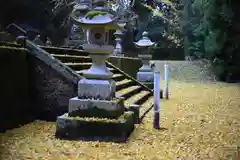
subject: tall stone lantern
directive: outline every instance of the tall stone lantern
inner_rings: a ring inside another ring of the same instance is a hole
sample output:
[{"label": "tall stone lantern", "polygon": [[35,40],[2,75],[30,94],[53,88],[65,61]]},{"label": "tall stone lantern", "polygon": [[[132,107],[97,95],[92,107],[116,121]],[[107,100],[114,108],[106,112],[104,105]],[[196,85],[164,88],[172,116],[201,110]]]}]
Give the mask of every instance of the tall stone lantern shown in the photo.
[{"label": "tall stone lantern", "polygon": [[[111,136],[114,134],[120,138],[124,138],[121,136],[126,136],[134,129],[134,112],[125,112],[124,102],[124,98],[115,96],[116,88],[116,83],[112,78],[113,74],[108,69],[105,62],[113,52],[115,46],[108,45],[106,40],[107,32],[111,29],[120,29],[116,22],[117,18],[107,12],[105,8],[105,1],[103,0],[93,1],[93,11],[88,11],[82,19],[75,19],[79,26],[89,31],[89,43],[83,44],[83,49],[88,52],[92,60],[92,65],[88,70],[83,73],[84,79],[79,80],[78,85],[78,92],[77,97],[69,99],[68,114],[67,118],[63,117],[58,117],[57,121],[56,134],[59,137],[73,137],[77,139],[86,136],[92,135],[96,137]],[[100,119],[103,118],[108,119],[104,121]],[[124,126],[126,127],[119,127],[119,125]],[[89,118],[94,120],[88,120]]]},{"label": "tall stone lantern", "polygon": [[148,37],[148,32],[144,31],[142,34],[142,38],[137,42],[135,42],[136,47],[141,49],[143,52],[144,53],[140,53],[138,56],[141,60],[143,65],[142,66],[137,74],[137,80],[143,83],[149,87],[149,88],[153,88],[154,74],[154,73],[151,67],[150,66],[149,62],[152,58],[152,56],[153,55],[149,54],[149,47],[153,46],[154,44]]}]

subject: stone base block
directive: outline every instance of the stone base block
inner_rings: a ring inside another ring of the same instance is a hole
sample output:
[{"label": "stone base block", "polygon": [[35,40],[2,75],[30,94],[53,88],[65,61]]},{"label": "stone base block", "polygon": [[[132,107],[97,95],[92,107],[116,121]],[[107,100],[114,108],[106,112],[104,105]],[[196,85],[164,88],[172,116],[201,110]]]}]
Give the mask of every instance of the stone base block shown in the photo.
[{"label": "stone base block", "polygon": [[86,118],[77,118],[69,117],[67,113],[61,116],[57,117],[56,128],[55,136],[58,138],[62,139],[75,140],[89,140],[108,141],[121,142],[125,142],[131,133],[134,129],[134,113],[130,111],[126,112],[124,112],[124,114],[117,119],[108,119]]},{"label": "stone base block", "polygon": [[148,87],[148,88],[153,89],[154,89],[154,83],[152,82],[140,82],[142,83]]},{"label": "stone base block", "polygon": [[81,99],[89,99],[87,98],[96,99],[105,100],[109,100],[113,97],[115,97],[116,87],[116,82],[113,80],[103,80],[85,79],[81,79],[78,83],[78,98]]},{"label": "stone base block", "polygon": [[141,82],[152,82],[153,84],[154,78],[154,73],[152,72],[138,72],[137,75],[137,80]]},{"label": "stone base block", "polygon": [[139,72],[152,72],[152,70],[150,66],[148,65],[143,65],[139,70]]},{"label": "stone base block", "polygon": [[128,110],[134,112],[134,116],[135,122],[134,120],[135,124],[139,124],[140,122],[140,117],[139,110],[140,106],[138,105],[133,104],[129,106]]},{"label": "stone base block", "polygon": [[123,57],[124,57],[124,54],[115,53],[117,54],[113,54],[112,56]]},{"label": "stone base block", "polygon": [[76,117],[76,116],[83,117],[90,117],[109,118],[116,118],[120,116],[124,113],[124,99],[122,98],[115,98],[110,101],[102,100],[82,99],[78,99],[78,97],[74,97],[69,100],[69,108],[68,110],[69,116]]}]

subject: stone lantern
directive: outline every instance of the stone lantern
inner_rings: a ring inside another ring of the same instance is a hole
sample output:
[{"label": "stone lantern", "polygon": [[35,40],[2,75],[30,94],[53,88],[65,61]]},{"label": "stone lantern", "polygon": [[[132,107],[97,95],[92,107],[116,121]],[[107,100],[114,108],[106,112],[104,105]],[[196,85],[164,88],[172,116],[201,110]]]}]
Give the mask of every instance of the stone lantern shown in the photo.
[{"label": "stone lantern", "polygon": [[83,72],[84,76],[93,78],[111,78],[112,74],[108,69],[105,64],[105,62],[109,57],[109,56],[114,50],[114,46],[110,45],[108,45],[107,36],[110,29],[119,29],[119,27],[116,22],[117,18],[105,11],[104,4],[105,0],[98,0],[93,2],[93,6],[95,6],[92,11],[87,12],[87,14],[82,19],[76,20],[75,18],[75,20],[81,28],[83,28],[89,32],[89,36],[88,43],[83,44],[83,49],[88,52],[89,52],[89,56],[91,57],[93,62],[91,68],[84,73]]},{"label": "stone lantern", "polygon": [[124,56],[122,53],[122,43],[121,45],[122,39],[123,31],[126,24],[127,23],[123,23],[119,22],[118,25],[120,28],[121,29],[117,29],[115,33],[114,33],[116,44],[114,51],[114,55],[120,56]]},{"label": "stone lantern", "polygon": [[138,15],[134,14],[132,17],[130,22],[134,30],[135,30],[137,25]]},{"label": "stone lantern", "polygon": [[132,14],[130,21],[130,23],[132,27],[132,31],[134,34],[135,37],[135,32],[137,28],[138,23],[137,25],[138,19],[138,15],[136,14]]},{"label": "stone lantern", "polygon": [[[133,117],[135,116],[133,112],[126,112],[124,105],[124,98],[115,96],[116,88],[116,83],[112,78],[113,75],[106,66],[105,62],[113,52],[115,46],[108,45],[106,40],[107,32],[111,29],[120,29],[116,22],[117,17],[107,12],[104,7],[105,5],[104,0],[93,1],[93,11],[88,11],[82,19],[74,19],[79,26],[89,31],[89,43],[83,44],[83,49],[88,53],[92,60],[92,66],[87,71],[83,72],[84,79],[79,80],[78,85],[78,92],[77,97],[72,98],[69,100],[68,113],[68,118],[58,116],[56,134],[60,137],[70,137],[79,138],[86,135],[86,133],[94,135],[95,137],[102,136],[110,136],[114,133],[122,138],[122,136],[132,131],[134,127]],[[101,121],[102,118],[116,120],[111,122],[110,126],[108,121]],[[94,124],[92,121],[85,119],[81,119],[84,118],[95,118]],[[80,117],[80,120],[75,120],[75,117]],[[125,126],[119,128],[118,125]],[[124,119],[119,121],[120,117]]]},{"label": "stone lantern", "polygon": [[123,34],[124,33],[120,30],[116,30],[116,33],[115,31],[114,35],[116,38],[115,37],[116,45],[114,51],[114,55],[118,55],[117,56],[119,55],[119,57],[122,53],[122,48],[121,44],[122,40],[121,37]]},{"label": "stone lantern", "polygon": [[140,68],[138,73],[137,74],[137,80],[143,83],[149,87],[149,88],[153,88],[154,74],[154,73],[151,67],[150,66],[149,62],[152,58],[152,55],[150,54],[149,53],[148,49],[155,44],[148,38],[148,34],[145,30],[142,34],[142,39],[141,39],[137,42],[135,42],[136,47],[141,49],[144,52],[138,55],[138,56],[141,60],[143,64],[141,68]]}]

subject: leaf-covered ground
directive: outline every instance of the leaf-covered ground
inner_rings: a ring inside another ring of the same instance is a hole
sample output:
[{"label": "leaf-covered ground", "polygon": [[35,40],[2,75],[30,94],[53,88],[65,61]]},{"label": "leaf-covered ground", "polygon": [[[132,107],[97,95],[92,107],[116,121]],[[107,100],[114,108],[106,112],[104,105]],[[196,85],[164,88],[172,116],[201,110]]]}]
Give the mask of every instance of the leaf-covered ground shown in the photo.
[{"label": "leaf-covered ground", "polygon": [[[138,125],[126,144],[122,144],[99,142],[66,141],[54,139],[55,124],[50,122],[36,121],[27,125],[9,131],[0,135],[0,160],[25,160],[29,159],[38,160],[75,160],[90,159],[109,160],[136,160],[140,159],[153,160],[195,160],[199,159],[206,160],[211,160],[230,159],[235,155],[236,160],[240,159],[240,150],[237,154],[240,143],[240,84],[210,83],[200,83],[197,81],[178,81],[176,76],[172,75],[169,89],[170,93],[170,100],[162,100],[160,105],[161,111],[161,130],[156,130],[152,128],[152,111],[147,115],[141,125]],[[187,74],[183,70],[184,77],[189,78]],[[181,66],[175,70],[181,70]],[[176,75],[182,75],[176,72]],[[185,68],[192,67],[189,65]],[[173,66],[177,64],[169,64]]]}]

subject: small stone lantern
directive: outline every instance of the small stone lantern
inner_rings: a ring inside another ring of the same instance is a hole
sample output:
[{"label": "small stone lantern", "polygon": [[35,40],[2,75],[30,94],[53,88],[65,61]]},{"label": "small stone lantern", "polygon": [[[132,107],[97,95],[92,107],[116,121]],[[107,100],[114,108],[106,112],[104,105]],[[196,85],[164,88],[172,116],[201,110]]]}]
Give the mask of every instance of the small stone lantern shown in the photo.
[{"label": "small stone lantern", "polygon": [[140,68],[138,73],[137,74],[137,80],[143,83],[149,87],[149,88],[153,88],[154,74],[152,68],[150,66],[149,62],[152,58],[152,55],[148,53],[149,46],[150,47],[154,45],[154,43],[148,38],[148,34],[145,30],[142,34],[142,39],[141,39],[137,42],[135,42],[136,47],[141,49],[146,53],[139,54],[138,56],[141,60],[143,64],[141,68]]},{"label": "small stone lantern", "polygon": [[124,56],[122,53],[122,44],[121,46],[123,32],[124,28],[126,24],[127,23],[118,23],[118,26],[122,29],[117,29],[115,33],[114,33],[116,44],[114,51],[114,55],[120,56]]}]

